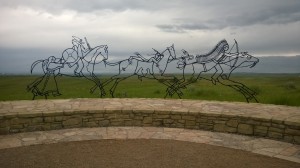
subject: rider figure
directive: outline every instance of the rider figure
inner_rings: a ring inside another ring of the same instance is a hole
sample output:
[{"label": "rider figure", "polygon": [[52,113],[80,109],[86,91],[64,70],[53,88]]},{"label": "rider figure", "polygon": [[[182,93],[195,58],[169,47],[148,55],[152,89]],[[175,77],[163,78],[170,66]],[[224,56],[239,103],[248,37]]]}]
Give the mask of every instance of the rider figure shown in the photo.
[{"label": "rider figure", "polygon": [[157,67],[159,62],[162,58],[164,56],[156,50],[154,48],[153,50],[157,53],[153,54],[155,55],[153,56],[148,59],[144,58],[140,53],[136,52],[135,53],[136,56],[130,56],[129,60],[131,63],[132,59],[134,59],[144,62],[152,62],[156,64]]},{"label": "rider figure", "polygon": [[82,70],[84,66],[82,59],[90,52],[90,48],[89,47],[87,48],[84,46],[85,44],[80,38],[73,36],[73,40],[72,41],[73,47],[72,47],[77,53],[77,59],[73,62],[75,62],[72,66],[76,64],[76,67],[74,71],[75,76],[83,76],[82,71]]}]

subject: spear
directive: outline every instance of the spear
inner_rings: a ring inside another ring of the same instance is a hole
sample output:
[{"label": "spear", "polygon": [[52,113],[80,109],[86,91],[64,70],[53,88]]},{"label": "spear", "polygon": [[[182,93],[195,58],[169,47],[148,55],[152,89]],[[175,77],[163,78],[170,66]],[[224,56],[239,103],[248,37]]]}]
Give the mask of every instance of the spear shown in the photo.
[{"label": "spear", "polygon": [[87,44],[89,50],[91,50],[90,44],[88,42],[86,37],[84,37],[85,40]]}]

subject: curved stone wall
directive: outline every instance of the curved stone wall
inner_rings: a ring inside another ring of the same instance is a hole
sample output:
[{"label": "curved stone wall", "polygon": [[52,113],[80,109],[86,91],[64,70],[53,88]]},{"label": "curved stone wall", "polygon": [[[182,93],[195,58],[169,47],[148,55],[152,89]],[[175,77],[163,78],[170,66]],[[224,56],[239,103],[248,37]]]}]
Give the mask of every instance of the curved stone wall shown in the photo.
[{"label": "curved stone wall", "polygon": [[21,132],[37,131],[81,127],[100,127],[123,126],[135,126],[142,127],[147,126],[181,128],[206,130],[231,133],[253,136],[264,137],[293,143],[300,144],[300,107],[294,107],[281,106],[257,104],[237,103],[206,101],[191,100],[155,99],[68,99],[64,100],[47,100],[25,101],[8,101],[0,102],[0,134],[7,134]]}]

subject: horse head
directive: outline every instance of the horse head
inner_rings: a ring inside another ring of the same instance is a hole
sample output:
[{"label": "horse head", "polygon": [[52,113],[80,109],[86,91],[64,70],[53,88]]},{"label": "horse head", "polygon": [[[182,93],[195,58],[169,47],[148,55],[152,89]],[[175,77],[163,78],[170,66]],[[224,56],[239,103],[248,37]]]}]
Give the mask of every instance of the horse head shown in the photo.
[{"label": "horse head", "polygon": [[173,44],[169,47],[167,47],[167,51],[169,52],[168,63],[169,63],[176,59],[176,54],[174,46],[174,44]]},{"label": "horse head", "polygon": [[185,68],[185,66],[191,64],[195,62],[195,57],[194,55],[190,55],[186,50],[182,49],[182,51],[183,55],[179,58],[177,58],[178,62],[177,63],[177,68],[181,70]]},{"label": "horse head", "polygon": [[232,66],[232,69],[247,67],[252,68],[259,62],[259,59],[249,54],[247,53],[249,52],[240,52],[236,58],[235,62]]}]

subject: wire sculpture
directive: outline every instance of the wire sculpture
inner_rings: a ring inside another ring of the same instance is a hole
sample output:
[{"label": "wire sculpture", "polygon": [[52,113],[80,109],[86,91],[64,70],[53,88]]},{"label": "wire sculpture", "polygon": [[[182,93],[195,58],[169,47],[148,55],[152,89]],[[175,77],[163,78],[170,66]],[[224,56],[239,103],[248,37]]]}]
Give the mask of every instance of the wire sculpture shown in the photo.
[{"label": "wire sculpture", "polygon": [[[165,98],[176,94],[180,99],[183,95],[183,90],[196,81],[204,79],[210,81],[215,85],[220,84],[231,88],[241,93],[245,98],[248,103],[252,100],[258,102],[255,92],[245,85],[230,78],[232,72],[239,68],[253,68],[260,60],[246,52],[240,52],[237,41],[234,44],[229,51],[229,45],[226,40],[221,40],[209,53],[193,56],[183,49],[180,57],[176,56],[174,45],[171,45],[161,52],[153,48],[154,54],[148,55],[149,59],[137,52],[125,59],[117,62],[108,62],[108,45],[100,45],[92,48],[85,37],[84,41],[74,35],[72,41],[73,46],[64,50],[61,57],[57,58],[53,56],[43,60],[36,60],[31,66],[31,73],[38,64],[41,64],[43,75],[32,82],[27,86],[27,90],[32,92],[34,100],[38,96],[42,96],[46,98],[51,95],[54,96],[61,96],[58,86],[56,77],[64,75],[68,76],[84,78],[94,83],[94,86],[90,88],[90,93],[94,93],[98,88],[100,92],[100,97],[106,96],[105,88],[111,86],[109,90],[111,97],[114,97],[115,90],[120,82],[132,76],[136,76],[141,80],[145,78],[156,80],[166,86],[166,91]],[[96,64],[103,68],[107,68],[116,73],[106,80],[101,79],[94,73]],[[181,75],[169,73],[175,67],[180,71]],[[187,72],[187,69],[192,69],[192,73]],[[233,48],[237,51],[232,52]],[[114,71],[110,69],[115,69]]]}]

